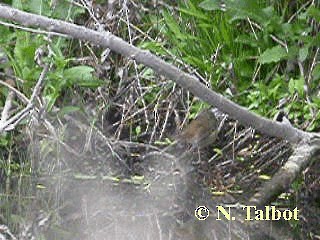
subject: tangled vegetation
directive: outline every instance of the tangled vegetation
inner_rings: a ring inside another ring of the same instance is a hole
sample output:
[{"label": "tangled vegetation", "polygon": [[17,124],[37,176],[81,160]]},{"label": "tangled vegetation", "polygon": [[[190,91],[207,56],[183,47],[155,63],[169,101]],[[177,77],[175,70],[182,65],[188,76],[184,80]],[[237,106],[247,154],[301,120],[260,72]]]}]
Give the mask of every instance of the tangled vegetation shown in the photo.
[{"label": "tangled vegetation", "polygon": [[[320,39],[319,32],[320,16],[319,3],[315,1],[232,0],[124,1],[82,1],[5,0],[6,4],[28,12],[79,24],[98,31],[108,31],[124,39],[130,44],[149,50],[168,62],[197,77],[202,83],[249,110],[271,119],[276,119],[280,112],[297,128],[312,132],[320,132],[320,76],[319,53]],[[139,151],[171,144],[181,129],[203,109],[209,106],[184,89],[134,60],[119,56],[108,49],[103,49],[85,42],[73,40],[62,34],[23,27],[7,22],[0,22],[0,79],[15,88],[25,96],[32,96],[44,68],[48,68],[43,85],[34,100],[38,110],[32,120],[23,117],[14,130],[0,133],[0,180],[21,176],[31,176],[35,169],[30,157],[29,138],[40,145],[46,156],[55,151],[50,141],[42,142],[37,137],[47,136],[48,129],[40,127],[33,134],[32,131],[46,121],[47,116],[58,116],[53,125],[58,129],[68,127],[68,121],[59,122],[60,118],[74,116],[85,119],[86,126],[80,129],[73,137],[85,135],[92,125],[98,128],[98,133],[122,142],[121,150],[130,152],[119,156],[127,160],[124,165],[126,170],[111,176],[115,182],[127,175],[136,175],[140,166]],[[214,189],[215,193],[233,188],[237,190],[242,184],[233,182],[240,177],[247,187],[258,179],[268,179],[283,162],[291,151],[285,142],[266,138],[230,121],[221,131],[219,140],[214,147],[209,147],[204,154],[210,159],[209,164],[202,167],[201,180]],[[305,236],[311,239],[319,238],[319,216],[311,215],[319,212],[319,173],[312,167],[294,182],[286,196],[278,199],[279,203],[291,206],[298,200],[312,220],[301,223],[293,222],[289,224],[302,240]],[[3,110],[10,92],[6,85],[0,84],[0,105]],[[13,102],[12,114],[24,110],[23,101],[19,98]],[[79,169],[91,171],[97,175],[106,166],[94,170],[84,162]],[[20,221],[1,213],[0,220],[10,219],[12,224]],[[237,160],[231,167],[222,165],[231,157]],[[132,151],[128,142],[137,144]],[[55,164],[46,162],[51,170]],[[221,176],[233,175],[226,180]],[[66,137],[72,142],[72,135]],[[221,167],[214,166],[214,160]],[[34,118],[41,123],[36,125]],[[86,178],[82,172],[80,178]],[[117,159],[112,151],[112,158]],[[213,176],[220,176],[219,181]]]}]

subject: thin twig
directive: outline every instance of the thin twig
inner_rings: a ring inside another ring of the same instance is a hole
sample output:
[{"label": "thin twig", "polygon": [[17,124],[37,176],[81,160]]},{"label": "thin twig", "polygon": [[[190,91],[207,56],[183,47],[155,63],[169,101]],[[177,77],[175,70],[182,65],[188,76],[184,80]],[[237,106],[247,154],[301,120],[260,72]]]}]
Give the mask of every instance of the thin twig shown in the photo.
[{"label": "thin twig", "polygon": [[29,104],[30,101],[29,100],[25,95],[14,87],[7,83],[1,80],[0,79],[0,84],[6,87],[15,93],[20,99],[24,104]]},{"label": "thin twig", "polygon": [[35,97],[38,96],[39,93],[43,82],[47,72],[49,68],[49,65],[46,65],[41,73],[36,85],[31,96],[30,100],[28,100],[28,103],[26,107],[9,119],[1,124],[0,127],[0,133],[4,131],[6,131],[13,130],[17,124],[23,120],[34,107],[33,104]]}]

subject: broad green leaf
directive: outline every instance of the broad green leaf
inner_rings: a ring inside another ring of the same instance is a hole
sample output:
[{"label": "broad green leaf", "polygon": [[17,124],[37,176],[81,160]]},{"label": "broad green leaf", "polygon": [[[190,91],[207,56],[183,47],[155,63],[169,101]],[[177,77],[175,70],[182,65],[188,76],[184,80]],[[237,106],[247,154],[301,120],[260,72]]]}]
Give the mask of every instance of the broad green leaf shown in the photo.
[{"label": "broad green leaf", "polygon": [[30,67],[34,67],[35,66],[34,57],[35,52],[37,43],[33,41],[32,37],[29,33],[25,32],[21,32],[17,34],[17,38],[16,43],[14,50],[14,59],[16,60],[20,67],[26,66]]},{"label": "broad green leaf", "polygon": [[299,51],[299,55],[298,58],[300,62],[304,62],[306,59],[308,55],[308,47],[303,47],[305,48],[301,48]]},{"label": "broad green leaf", "polygon": [[295,90],[294,81],[295,80],[291,79],[290,80],[288,84],[288,89],[290,94],[292,95],[293,94]]},{"label": "broad green leaf", "polygon": [[199,8],[200,7],[204,9],[209,11],[216,10],[220,10],[221,8],[221,1],[219,0],[206,0],[202,2],[199,4]]},{"label": "broad green leaf", "polygon": [[150,68],[148,68],[144,70],[141,74],[141,76],[142,76],[146,79],[153,79],[155,75],[154,70]]},{"label": "broad green leaf", "polygon": [[91,67],[87,66],[83,65],[84,66],[80,66],[72,67],[64,71],[64,76],[67,80],[67,81],[70,86],[74,84],[84,87],[96,87],[100,86],[103,82],[99,80],[95,79],[92,73],[95,70]]},{"label": "broad green leaf", "polygon": [[274,62],[278,62],[283,59],[287,56],[287,53],[285,49],[279,45],[272,48],[270,48],[264,51],[260,56],[258,60],[261,64],[269,63]]},{"label": "broad green leaf", "polygon": [[288,86],[288,89],[291,94],[293,94],[296,90],[300,96],[303,96],[304,94],[304,82],[303,78],[301,78],[297,80],[295,79],[290,79]]},{"label": "broad green leaf", "polygon": [[304,85],[305,83],[303,78],[302,77],[300,78],[297,80],[296,80],[295,84],[295,88],[296,88],[300,96],[303,96],[304,94]]},{"label": "broad green leaf", "polygon": [[95,70],[91,67],[87,66],[82,65],[84,66],[78,66],[69,68],[64,71],[64,77],[71,81],[72,83],[76,83],[76,81],[86,80],[90,80],[92,77],[92,72]]},{"label": "broad green leaf", "polygon": [[269,15],[271,14],[273,10],[272,7],[268,7],[264,9],[262,9],[259,5],[257,1],[247,0],[240,0],[242,1],[234,0],[228,0],[230,1],[226,1],[227,9],[231,10],[230,11],[230,15],[232,16],[230,20],[232,22],[238,19],[242,19],[246,20],[248,17],[256,21],[260,24],[264,26],[266,26],[269,22],[271,20]]}]

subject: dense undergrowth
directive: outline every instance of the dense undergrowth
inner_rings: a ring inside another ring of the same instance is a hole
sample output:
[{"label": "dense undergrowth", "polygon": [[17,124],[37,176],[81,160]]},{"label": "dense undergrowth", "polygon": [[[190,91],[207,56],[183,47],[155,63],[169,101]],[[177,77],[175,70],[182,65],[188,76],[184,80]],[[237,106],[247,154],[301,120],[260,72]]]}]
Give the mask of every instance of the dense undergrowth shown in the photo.
[{"label": "dense undergrowth", "polygon": [[[236,102],[262,115],[272,118],[280,109],[284,109],[291,121],[301,128],[311,131],[319,129],[319,67],[317,63],[319,59],[318,51],[319,41],[319,11],[317,3],[302,1],[237,1],[193,0],[191,1],[179,1],[177,8],[162,10],[162,21],[157,23],[163,39],[156,42],[143,42],[143,46],[159,54],[166,55],[165,49],[189,67],[191,72],[197,72],[206,84]],[[151,21],[156,19],[150,17]],[[172,58],[176,64],[176,59]]]},{"label": "dense undergrowth", "polygon": [[[81,1],[72,4],[68,1],[13,0],[6,3],[23,10],[84,25],[97,30],[107,30],[135,45],[148,49],[184,70],[197,76],[204,84],[241,105],[271,119],[282,109],[290,121],[299,128],[310,131],[320,131],[320,107],[319,26],[320,16],[319,3],[314,1],[267,1],[233,0],[221,1],[215,0],[165,1],[120,1],[110,6],[104,1],[98,1],[94,4],[82,5]],[[58,108],[60,116],[77,111],[85,112],[92,123],[97,123],[105,132],[112,133],[115,138],[140,142],[159,143],[168,143],[171,136],[206,105],[169,80],[158,76],[151,70],[114,54],[107,49],[102,49],[88,44],[67,39],[63,36],[57,36],[0,25],[0,45],[2,56],[7,56],[8,61],[1,61],[2,79],[6,80],[14,76],[16,88],[29,98],[45,63],[52,66],[48,74],[37,104],[41,112],[54,113]],[[16,130],[0,135],[0,179],[14,175],[29,175],[32,171],[27,152],[28,143],[24,136],[29,120],[23,120]],[[0,106],[4,106],[9,90],[4,86],[0,86]],[[14,103],[14,111],[23,109],[22,103],[17,99]],[[299,179],[295,184],[297,191],[303,183],[303,179]]]}]

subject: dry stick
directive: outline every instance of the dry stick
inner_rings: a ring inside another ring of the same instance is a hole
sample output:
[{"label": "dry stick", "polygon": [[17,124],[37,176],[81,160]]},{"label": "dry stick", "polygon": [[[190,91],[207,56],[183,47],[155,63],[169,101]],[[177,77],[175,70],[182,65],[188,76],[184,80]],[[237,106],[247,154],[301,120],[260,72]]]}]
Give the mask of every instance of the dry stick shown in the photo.
[{"label": "dry stick", "polygon": [[17,239],[11,232],[8,226],[1,224],[0,227],[0,239],[8,239],[4,236],[7,235],[10,237],[10,239],[14,240],[18,240]]},{"label": "dry stick", "polygon": [[10,113],[9,113],[11,109],[12,105],[13,100],[14,102],[15,95],[15,91],[9,89],[7,97],[2,111],[1,114],[0,122],[0,126],[1,126],[6,122],[9,117]]},{"label": "dry stick", "polygon": [[0,133],[3,133],[1,132],[6,131],[14,129],[17,124],[23,120],[34,107],[33,104],[35,97],[37,97],[39,93],[43,82],[46,75],[50,66],[46,65],[41,73],[36,85],[34,88],[33,92],[29,101],[26,107],[20,111],[12,117],[4,122],[0,125]]},{"label": "dry stick", "polygon": [[299,174],[300,170],[305,168],[312,158],[316,156],[318,158],[315,160],[319,160],[319,156],[315,155],[319,152],[320,139],[316,137],[311,140],[311,143],[302,143],[298,145],[294,152],[284,166],[280,168],[280,169],[273,177],[270,181],[265,183],[263,187],[263,191],[260,191],[253,196],[249,201],[254,205],[264,206],[268,204],[270,200],[271,200],[276,196],[281,193],[285,190],[289,188],[292,182],[296,177]]},{"label": "dry stick", "polygon": [[[7,120],[10,116],[10,111],[12,107],[12,104],[15,98],[15,91],[10,88],[9,89],[5,103],[3,109],[1,113],[0,124],[0,128]],[[8,80],[7,78],[8,85],[13,87],[14,89],[15,83],[15,82],[9,78]],[[8,66],[5,70],[6,75],[12,73],[12,69],[9,67]],[[5,54],[3,58],[4,62],[6,63],[8,62],[8,58],[6,54]],[[0,48],[0,52],[3,52],[2,48],[1,50]],[[8,83],[11,82],[11,84]]]},{"label": "dry stick", "polygon": [[22,93],[14,87],[7,83],[1,80],[0,81],[0,85],[2,85],[6,87],[11,91],[15,93],[24,104],[28,104],[29,103],[29,99]]},{"label": "dry stick", "polygon": [[109,32],[99,32],[80,26],[60,20],[56,20],[21,11],[4,5],[0,5],[0,17],[17,22],[25,26],[30,26],[43,28],[50,31],[66,34],[74,38],[87,41],[104,48],[108,48],[120,54],[133,59],[151,68],[158,73],[174,81],[204,101],[216,107],[241,123],[246,126],[250,126],[267,135],[285,139],[292,143],[296,143],[305,138],[309,138],[309,134],[290,125],[277,122],[261,117],[254,113],[248,111],[247,109],[236,104],[219,94],[207,88],[199,82],[197,78],[185,73],[176,67],[162,60],[148,51],[142,50],[134,46],[129,44],[120,38],[115,36]]}]

